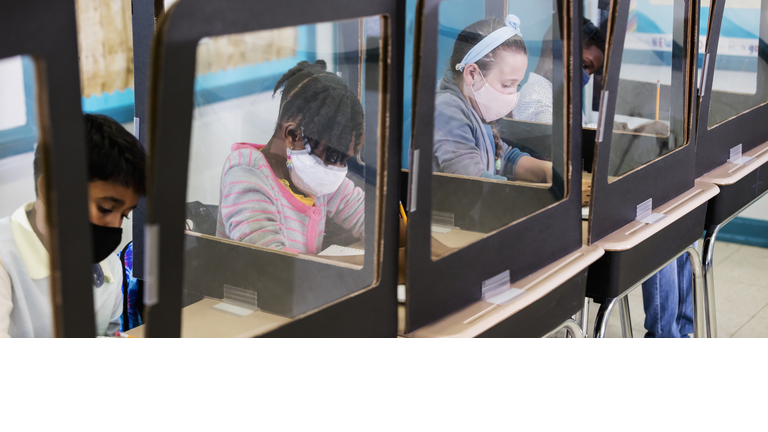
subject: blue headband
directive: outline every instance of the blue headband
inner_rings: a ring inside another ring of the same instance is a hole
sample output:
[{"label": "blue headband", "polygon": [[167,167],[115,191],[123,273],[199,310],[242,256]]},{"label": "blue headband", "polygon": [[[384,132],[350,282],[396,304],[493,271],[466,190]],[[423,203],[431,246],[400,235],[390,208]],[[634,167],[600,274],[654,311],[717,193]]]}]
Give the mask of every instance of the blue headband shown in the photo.
[{"label": "blue headband", "polygon": [[461,63],[455,65],[456,70],[463,71],[465,66],[472,63],[475,63],[489,53],[494,49],[510,38],[516,35],[522,36],[520,29],[520,18],[510,13],[506,18],[504,27],[496,30],[484,38],[477,44],[466,54]]}]

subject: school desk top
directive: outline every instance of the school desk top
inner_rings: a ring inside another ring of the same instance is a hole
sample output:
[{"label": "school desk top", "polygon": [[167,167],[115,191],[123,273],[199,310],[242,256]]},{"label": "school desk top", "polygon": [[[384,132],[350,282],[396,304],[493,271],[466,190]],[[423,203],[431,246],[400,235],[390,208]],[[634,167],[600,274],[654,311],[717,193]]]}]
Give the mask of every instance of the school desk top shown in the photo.
[{"label": "school desk top", "polygon": [[705,182],[724,186],[734,184],[743,178],[748,174],[756,170],[768,162],[768,142],[766,142],[743,154],[742,156],[751,157],[756,159],[745,165],[739,165],[728,162],[702,176],[698,180]]},{"label": "school desk top", "polygon": [[633,221],[594,244],[600,245],[606,251],[622,251],[631,249],[660,231],[706,202],[719,193],[719,189],[716,185],[697,180],[694,187],[661,206],[653,209],[653,213],[660,213],[667,216],[655,223],[645,223],[637,221]]},{"label": "school desk top", "polygon": [[[218,310],[213,307],[223,302],[207,298],[182,309],[182,321],[181,336],[188,338],[205,338],[212,337],[216,338],[235,337],[255,337],[275,329],[291,321],[290,319],[261,311],[254,312],[243,317]],[[129,335],[135,337],[143,337],[146,325],[142,325],[128,331]]]},{"label": "school desk top", "polygon": [[408,337],[473,337],[477,336],[537,301],[547,294],[567,281],[601,257],[604,253],[603,249],[596,245],[586,246],[521,280],[510,284],[511,288],[522,289],[524,292],[505,304],[498,304],[483,300],[478,301],[431,324],[425,326],[405,336]]}]

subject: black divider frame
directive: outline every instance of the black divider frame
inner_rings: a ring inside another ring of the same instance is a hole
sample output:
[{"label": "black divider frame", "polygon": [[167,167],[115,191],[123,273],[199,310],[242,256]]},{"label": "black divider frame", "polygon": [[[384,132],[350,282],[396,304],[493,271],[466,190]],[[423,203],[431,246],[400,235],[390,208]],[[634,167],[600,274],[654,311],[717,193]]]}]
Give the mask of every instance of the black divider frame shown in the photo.
[{"label": "black divider frame", "polygon": [[[164,0],[132,0],[132,29],[134,72],[134,125],[138,119],[138,129],[135,133],[140,142],[147,148],[148,144],[148,99],[150,75],[150,60],[156,20],[164,12]],[[133,271],[132,276],[138,279],[144,280],[144,227],[146,219],[146,199],[142,198],[137,207],[132,213]]]},{"label": "black divider frame", "polygon": [[[696,159],[695,174],[697,178],[726,163],[729,157],[729,149],[742,143],[742,152],[746,152],[764,143],[768,134],[768,124],[765,120],[768,116],[768,98],[762,104],[709,129],[708,125],[713,92],[712,90],[723,16],[726,0],[714,0],[714,6],[710,10],[710,21],[708,29],[708,38],[706,52],[710,55],[705,71],[703,91],[699,99],[700,105],[697,128]],[[768,0],[761,0],[761,14],[758,56],[764,59],[768,57]],[[758,62],[757,87],[756,95],[765,94],[768,83],[768,67],[765,62]]]},{"label": "black divider frame", "polygon": [[590,204],[589,243],[594,243],[636,219],[636,205],[652,198],[654,208],[666,203],[694,186],[695,145],[689,145],[695,141],[693,121],[696,117],[695,87],[697,53],[694,49],[696,40],[694,32],[698,31],[698,10],[690,0],[674,0],[675,25],[682,18],[683,28],[677,25],[673,28],[676,40],[683,40],[683,46],[673,45],[673,58],[683,59],[682,74],[672,74],[672,89],[679,89],[685,96],[677,100],[673,95],[672,110],[688,109],[684,118],[684,124],[688,134],[684,145],[624,175],[610,184],[608,180],[613,124],[630,0],[614,0],[608,29],[613,29],[608,42],[603,95],[603,110],[598,127],[597,141],[600,135],[600,128],[604,127],[602,142],[597,142],[593,174],[592,199]]},{"label": "black divider frame", "polygon": [[420,151],[418,168],[411,167],[409,191],[417,191],[416,196],[411,195],[407,242],[406,331],[411,332],[480,299],[483,281],[508,270],[512,281],[518,280],[575,251],[581,246],[580,188],[581,180],[581,109],[562,110],[567,106],[581,106],[581,85],[573,85],[573,71],[577,71],[576,82],[580,82],[582,62],[581,47],[582,1],[578,0],[557,2],[560,12],[561,34],[570,36],[568,43],[562,44],[563,62],[558,65],[566,78],[561,85],[555,84],[554,92],[564,92],[564,106],[555,105],[555,118],[564,120],[552,126],[555,146],[570,143],[569,152],[555,152],[554,166],[565,166],[569,181],[568,195],[562,200],[513,223],[482,239],[436,261],[431,259],[432,164],[435,87],[437,68],[437,45],[439,0],[421,0],[417,8],[414,84],[416,108],[410,161],[414,161],[414,151]]},{"label": "black divider frame", "polygon": [[[176,337],[180,335],[184,262],[185,235],[183,231],[193,104],[194,75],[197,43],[202,37],[214,36],[380,15],[389,17],[381,25],[388,38],[382,38],[383,69],[381,73],[382,87],[381,130],[367,132],[373,139],[387,137],[378,148],[366,146],[375,153],[369,160],[384,160],[382,173],[374,167],[366,171],[368,193],[376,193],[372,185],[377,177],[382,191],[397,191],[400,162],[399,143],[402,114],[402,75],[398,71],[402,68],[405,3],[397,0],[328,0],[321,2],[287,0],[272,4],[267,11],[263,3],[246,0],[185,0],[173,5],[160,19],[153,49],[152,77],[150,93],[150,157],[147,217],[148,247],[159,252],[147,257],[148,298],[157,302],[148,309],[147,337]],[[398,198],[395,192],[376,194],[377,208],[366,207],[366,250],[373,250],[378,236],[378,254],[366,254],[364,266],[379,265],[372,287],[324,307],[304,318],[300,317],[274,332],[272,336],[395,336],[397,326],[396,293],[398,224]],[[275,278],[292,276],[295,284],[311,284],[323,279],[345,277],[345,283],[357,281],[363,272],[296,258],[269,251],[244,247],[237,257],[247,266]],[[256,265],[267,253],[270,265],[267,270]]]},{"label": "black divider frame", "polygon": [[51,296],[53,300],[54,329],[56,337],[94,337],[95,325],[92,291],[88,287],[92,286],[91,237],[87,207],[87,168],[82,116],[75,7],[74,2],[53,2],[41,0],[5,0],[0,6],[0,58],[26,54],[34,57],[38,92],[39,144],[47,158],[44,169],[47,194],[47,221],[50,231]]}]

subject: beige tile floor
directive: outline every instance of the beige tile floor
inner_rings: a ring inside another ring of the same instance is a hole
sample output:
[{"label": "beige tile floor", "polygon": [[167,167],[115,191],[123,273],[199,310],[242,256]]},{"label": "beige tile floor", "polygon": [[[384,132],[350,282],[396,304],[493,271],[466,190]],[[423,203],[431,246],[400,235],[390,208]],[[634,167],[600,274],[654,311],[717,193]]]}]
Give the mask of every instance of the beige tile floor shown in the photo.
[{"label": "beige tile floor", "polygon": [[[723,242],[716,242],[714,275],[715,281],[716,317],[719,338],[738,337],[768,337],[768,249]],[[643,338],[646,331],[643,326],[644,316],[641,288],[637,288],[629,294],[630,312],[634,337]],[[611,338],[621,337],[620,316],[617,303],[614,307],[607,325],[606,337]],[[590,303],[589,336],[593,335],[594,321],[599,305]],[[699,240],[699,250],[703,242]]]}]

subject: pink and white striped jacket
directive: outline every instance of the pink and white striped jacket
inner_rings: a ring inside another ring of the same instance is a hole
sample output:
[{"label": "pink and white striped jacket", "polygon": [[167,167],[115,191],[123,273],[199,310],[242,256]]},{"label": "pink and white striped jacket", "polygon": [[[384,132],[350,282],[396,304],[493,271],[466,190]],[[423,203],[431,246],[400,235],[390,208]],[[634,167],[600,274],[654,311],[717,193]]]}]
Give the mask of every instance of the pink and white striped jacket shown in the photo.
[{"label": "pink and white striped jacket", "polygon": [[315,198],[314,207],[300,201],[278,180],[260,150],[266,146],[261,144],[237,143],[232,145],[232,152],[226,161],[222,172],[217,230],[217,236],[259,246],[297,253],[316,254],[321,250],[327,216],[350,231],[358,238],[364,238],[364,192],[346,177],[336,192]]}]

